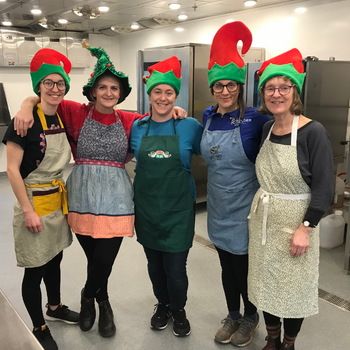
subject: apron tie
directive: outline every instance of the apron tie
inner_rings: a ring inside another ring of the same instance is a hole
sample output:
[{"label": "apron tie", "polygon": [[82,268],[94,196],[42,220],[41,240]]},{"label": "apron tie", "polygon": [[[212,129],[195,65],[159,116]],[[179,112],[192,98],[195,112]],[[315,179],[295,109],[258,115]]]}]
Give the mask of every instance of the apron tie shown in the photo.
[{"label": "apron tie", "polygon": [[67,194],[67,190],[64,184],[63,180],[54,180],[50,183],[52,184],[46,184],[30,185],[26,185],[26,187],[36,188],[41,187],[55,186],[59,186],[58,190],[62,193],[61,199],[62,205],[62,210],[64,215],[68,214],[68,207]]},{"label": "apron tie", "polygon": [[[260,196],[261,201],[262,199],[264,209],[263,218],[262,239],[262,245],[266,245],[266,240],[267,234],[266,236],[267,228],[267,221],[268,209],[270,201],[270,196],[277,198],[285,199],[290,200],[306,200],[311,198],[311,193],[293,194],[279,194],[271,193],[267,192],[260,187],[262,193]],[[258,204],[259,203],[257,203],[254,209],[254,213],[256,211]]]}]

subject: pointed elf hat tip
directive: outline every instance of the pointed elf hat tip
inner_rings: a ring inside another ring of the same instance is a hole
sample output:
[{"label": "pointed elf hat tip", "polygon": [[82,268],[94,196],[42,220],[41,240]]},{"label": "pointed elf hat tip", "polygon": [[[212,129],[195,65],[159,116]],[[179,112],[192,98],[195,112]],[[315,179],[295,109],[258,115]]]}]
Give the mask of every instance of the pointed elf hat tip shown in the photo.
[{"label": "pointed elf hat tip", "polygon": [[242,52],[243,56],[250,49],[252,42],[252,34],[247,26],[242,21],[235,21],[224,25],[218,30],[213,39],[210,54],[210,60],[208,66],[208,73],[209,87],[211,87],[216,81],[224,79],[234,80],[242,84],[245,84],[246,70],[245,64],[236,47],[239,41],[243,41]]},{"label": "pointed elf hat tip", "polygon": [[176,56],[172,56],[172,57],[157,63],[147,68],[150,74],[148,77],[144,76],[143,81],[146,85],[147,90],[147,94],[149,94],[153,88],[157,85],[161,84],[165,84],[169,85],[173,87],[177,94],[179,94],[181,85],[181,67],[180,62]]},{"label": "pointed elf hat tip", "polygon": [[267,81],[276,76],[287,76],[297,87],[300,95],[305,77],[304,68],[302,61],[302,56],[299,50],[295,48],[272,58],[264,62],[261,67],[257,74],[259,79],[259,83],[258,88],[262,87]]},{"label": "pointed elf hat tip", "polygon": [[61,75],[66,83],[66,89],[65,94],[69,91],[70,85],[70,79],[68,75],[71,70],[71,63],[68,58],[61,53],[57,51],[52,49],[45,48],[36,52],[30,64],[30,73],[32,81],[33,90],[37,95],[41,94],[38,91],[39,85],[42,79],[46,77],[47,75],[56,73]]},{"label": "pointed elf hat tip", "polygon": [[85,40],[82,44],[82,46],[90,51],[92,56],[97,58],[97,62],[94,68],[94,72],[90,74],[90,78],[87,84],[83,88],[83,95],[87,97],[89,101],[94,101],[91,95],[91,90],[97,78],[102,75],[107,71],[111,73],[117,78],[121,85],[122,93],[118,101],[118,104],[124,101],[126,97],[130,94],[131,90],[131,86],[129,85],[128,76],[121,72],[116,70],[106,51],[102,48],[97,48],[86,45]]}]

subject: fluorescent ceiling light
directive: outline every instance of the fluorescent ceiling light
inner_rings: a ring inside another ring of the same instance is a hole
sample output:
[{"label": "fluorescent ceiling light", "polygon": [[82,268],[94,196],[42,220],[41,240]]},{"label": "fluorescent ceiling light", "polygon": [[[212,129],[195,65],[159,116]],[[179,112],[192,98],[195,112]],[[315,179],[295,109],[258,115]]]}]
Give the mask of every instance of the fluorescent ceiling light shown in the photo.
[{"label": "fluorescent ceiling light", "polygon": [[135,23],[131,25],[131,29],[135,30],[140,28],[140,26],[136,23]]},{"label": "fluorescent ceiling light", "polygon": [[109,7],[105,6],[101,6],[97,8],[99,9],[98,10],[102,11],[100,12],[105,12],[109,11]]},{"label": "fluorescent ceiling light", "polygon": [[5,2],[7,0],[0,0],[0,2]]},{"label": "fluorescent ceiling light", "polygon": [[11,26],[12,24],[12,22],[7,20],[0,22],[3,24],[1,25],[7,26]]},{"label": "fluorescent ceiling light", "polygon": [[244,0],[244,5],[249,7],[252,6],[256,5],[257,1],[255,0],[246,0],[245,2]]},{"label": "fluorescent ceiling light", "polygon": [[180,14],[179,16],[178,14],[178,19],[181,20],[185,20],[189,17],[185,14]]},{"label": "fluorescent ceiling light", "polygon": [[298,13],[304,13],[308,10],[306,8],[302,7],[295,9],[295,12]]},{"label": "fluorescent ceiling light", "polygon": [[173,10],[178,10],[181,6],[181,4],[175,3],[171,3],[170,5],[169,3],[169,8]]},{"label": "fluorescent ceiling light", "polygon": [[180,32],[184,31],[184,29],[180,27],[178,27],[174,29],[176,30],[174,31]]},{"label": "fluorescent ceiling light", "polygon": [[69,22],[65,19],[61,18],[59,20],[58,18],[58,22],[61,24],[65,24]]},{"label": "fluorescent ceiling light", "polygon": [[32,8],[31,13],[37,15],[42,13],[43,12],[39,9],[33,9]]}]

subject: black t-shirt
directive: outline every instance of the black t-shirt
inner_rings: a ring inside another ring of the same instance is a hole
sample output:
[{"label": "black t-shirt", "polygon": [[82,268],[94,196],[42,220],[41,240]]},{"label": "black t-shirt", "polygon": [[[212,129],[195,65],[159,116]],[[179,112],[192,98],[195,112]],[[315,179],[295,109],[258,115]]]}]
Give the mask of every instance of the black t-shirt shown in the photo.
[{"label": "black t-shirt", "polygon": [[[2,141],[5,145],[9,141],[16,143],[24,149],[24,153],[20,169],[20,173],[23,179],[27,177],[30,173],[36,169],[44,158],[46,147],[46,141],[42,126],[37,111],[37,106],[35,106],[33,110],[34,122],[32,128],[28,129],[27,135],[24,137],[19,136],[14,129],[14,120],[12,119],[9,125]],[[59,120],[58,120],[57,114],[52,116],[45,115],[48,129],[55,129],[60,128]]]}]

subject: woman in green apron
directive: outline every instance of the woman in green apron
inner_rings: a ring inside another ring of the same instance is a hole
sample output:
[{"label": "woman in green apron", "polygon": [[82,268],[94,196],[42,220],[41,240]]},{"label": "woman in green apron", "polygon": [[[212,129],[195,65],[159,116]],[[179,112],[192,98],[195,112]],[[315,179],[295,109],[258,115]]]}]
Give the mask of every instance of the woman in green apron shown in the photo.
[{"label": "woman in green apron", "polygon": [[[300,52],[296,48],[266,61],[258,72],[259,86],[262,102],[261,113],[273,115],[276,120],[265,124],[263,130],[262,145],[256,161],[256,172],[260,187],[253,200],[250,215],[249,232],[250,236],[249,255],[248,297],[263,312],[268,334],[267,343],[263,350],[296,349],[294,344],[304,318],[318,313],[318,275],[319,253],[319,231],[317,225],[331,203],[333,195],[333,157],[328,133],[321,124],[302,115],[302,104],[299,96],[301,92],[305,75]],[[284,335],[282,345],[280,340],[281,328],[281,319],[283,319]]]},{"label": "woman in green apron", "polygon": [[172,111],[180,90],[181,80],[181,70],[179,60],[174,56],[148,68],[150,76],[143,79],[149,95],[151,117],[146,117],[140,121],[135,121],[131,129],[130,144],[131,151],[135,153],[137,161],[136,175],[134,183],[135,221],[137,239],[143,245],[148,261],[148,271],[153,286],[153,290],[158,302],[151,320],[151,328],[159,330],[167,327],[169,316],[173,316],[173,331],[176,336],[186,336],[190,334],[190,325],[184,309],[187,298],[188,281],[186,269],[187,256],[192,244],[194,233],[194,218],[195,190],[194,181],[191,175],[190,165],[193,154],[200,154],[200,143],[202,132],[202,127],[196,119],[190,118],[175,121],[172,117]]},{"label": "woman in green apron", "polygon": [[70,78],[68,77],[71,67],[71,63],[65,56],[58,52],[50,49],[42,49],[36,53],[31,62],[31,75],[34,92],[42,98],[33,111],[34,117],[34,125],[28,132],[27,136],[22,138],[15,133],[13,119],[2,141],[7,145],[7,174],[17,199],[14,207],[13,230],[17,265],[25,268],[22,286],[22,297],[34,326],[33,333],[45,350],[56,350],[57,346],[50,333],[44,319],[41,302],[42,298],[40,285],[43,278],[46,288],[48,301],[45,319],[55,321],[59,320],[71,324],[77,324],[79,320],[79,314],[69,310],[67,306],[61,304],[60,295],[60,265],[62,258],[62,251],[72,243],[72,235],[66,219],[67,209],[67,201],[66,190],[63,178],[63,171],[70,161],[70,148],[62,122],[56,111],[57,107],[69,89]]}]

